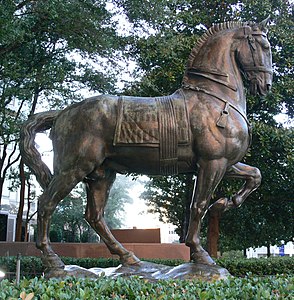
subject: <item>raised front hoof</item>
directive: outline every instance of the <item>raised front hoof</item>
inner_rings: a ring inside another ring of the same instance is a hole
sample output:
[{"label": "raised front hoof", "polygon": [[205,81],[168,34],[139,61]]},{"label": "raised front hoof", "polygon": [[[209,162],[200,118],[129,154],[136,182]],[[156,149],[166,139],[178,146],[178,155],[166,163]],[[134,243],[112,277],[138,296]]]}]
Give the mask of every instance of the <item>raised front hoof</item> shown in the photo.
[{"label": "raised front hoof", "polygon": [[211,258],[211,256],[204,250],[202,250],[198,252],[193,252],[191,255],[191,261],[194,263],[199,264],[212,265],[216,265],[215,261]]},{"label": "raised front hoof", "polygon": [[209,207],[209,211],[212,213],[222,213],[234,207],[234,204],[232,200],[227,198],[220,198]]},{"label": "raised front hoof", "polygon": [[140,260],[140,259],[135,256],[133,252],[128,252],[128,253],[120,257],[120,260],[123,266],[139,265],[141,261]]},{"label": "raised front hoof", "polygon": [[55,254],[45,255],[43,253],[42,257],[42,261],[44,266],[46,270],[46,272],[51,270],[60,269],[64,269],[65,266],[63,262],[59,257],[59,256]]}]

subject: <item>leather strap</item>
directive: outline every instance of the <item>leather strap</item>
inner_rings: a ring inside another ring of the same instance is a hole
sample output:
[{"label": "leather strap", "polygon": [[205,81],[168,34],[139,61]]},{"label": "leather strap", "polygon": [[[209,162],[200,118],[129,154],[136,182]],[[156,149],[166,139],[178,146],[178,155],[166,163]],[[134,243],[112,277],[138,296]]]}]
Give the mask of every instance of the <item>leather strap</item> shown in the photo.
[{"label": "leather strap", "polygon": [[[193,90],[195,91],[204,93],[214,97],[215,98],[225,103],[227,108],[227,104],[228,105],[231,107],[241,115],[246,122],[250,129],[251,126],[245,114],[241,111],[234,105],[232,104],[228,101],[224,99],[223,99],[216,94],[212,92],[205,90],[207,89],[200,88],[196,86],[193,86],[189,84],[183,83],[182,88],[187,89]],[[222,114],[224,111],[223,109],[223,111]]]}]

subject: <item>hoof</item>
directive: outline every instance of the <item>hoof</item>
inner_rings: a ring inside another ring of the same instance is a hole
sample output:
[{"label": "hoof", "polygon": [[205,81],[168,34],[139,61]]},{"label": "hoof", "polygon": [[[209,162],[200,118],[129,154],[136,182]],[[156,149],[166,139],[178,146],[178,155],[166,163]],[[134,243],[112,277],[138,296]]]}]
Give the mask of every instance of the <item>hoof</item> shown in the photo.
[{"label": "hoof", "polygon": [[191,255],[191,261],[198,264],[212,265],[216,265],[216,263],[215,262],[205,250],[202,250],[198,252],[193,252]]},{"label": "hoof", "polygon": [[122,256],[121,256],[120,260],[122,264],[122,265],[126,266],[135,265],[139,265],[141,261],[140,260],[140,259],[135,256],[133,252],[130,252],[126,254]]},{"label": "hoof", "polygon": [[227,198],[220,198],[209,207],[209,211],[213,213],[222,213],[234,207],[236,207],[235,206],[232,200]]}]

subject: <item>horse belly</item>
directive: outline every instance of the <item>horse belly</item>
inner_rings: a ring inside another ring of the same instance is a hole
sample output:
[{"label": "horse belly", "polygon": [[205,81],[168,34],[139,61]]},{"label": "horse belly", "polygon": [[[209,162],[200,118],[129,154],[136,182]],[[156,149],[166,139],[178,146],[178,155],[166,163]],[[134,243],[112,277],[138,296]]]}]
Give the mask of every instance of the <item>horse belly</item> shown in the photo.
[{"label": "horse belly", "polygon": [[[113,152],[105,161],[105,167],[109,167],[120,173],[138,173],[148,175],[161,175],[160,166],[159,151],[159,147],[147,147],[126,146],[122,147],[114,147]],[[188,146],[178,147],[178,153],[177,164],[179,173],[188,173],[196,171],[196,166],[194,154],[191,147]]]}]

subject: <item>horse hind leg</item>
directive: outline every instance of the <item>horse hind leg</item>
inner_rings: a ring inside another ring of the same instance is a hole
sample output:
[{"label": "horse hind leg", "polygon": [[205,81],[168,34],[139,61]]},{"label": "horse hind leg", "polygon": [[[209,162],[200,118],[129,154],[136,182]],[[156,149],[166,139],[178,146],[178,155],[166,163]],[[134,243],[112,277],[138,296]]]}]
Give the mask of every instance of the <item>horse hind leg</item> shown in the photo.
[{"label": "horse hind leg", "polygon": [[260,186],[261,182],[261,174],[258,168],[254,167],[241,163],[237,163],[228,169],[224,177],[231,178],[236,178],[245,179],[245,182],[241,189],[234,195],[230,198],[221,198],[211,205],[212,206],[208,209],[213,212],[213,211],[222,213],[222,212],[241,206],[248,196]]},{"label": "horse hind leg", "polygon": [[48,187],[40,197],[38,201],[38,210],[37,223],[38,231],[36,244],[37,248],[41,250],[43,255],[42,257],[44,265],[48,269],[56,269],[65,267],[62,260],[58,257],[50,246],[49,237],[50,223],[52,215],[56,208],[59,202],[68,195],[78,182],[81,181],[84,176],[80,171],[72,170],[68,172],[61,172],[53,177]]},{"label": "horse hind leg", "polygon": [[195,185],[194,191],[191,204],[190,218],[188,231],[186,239],[186,245],[190,247],[191,255],[191,260],[198,263],[207,264],[215,264],[211,257],[209,255],[202,247],[200,241],[200,234],[201,220],[205,215],[207,211],[211,197],[217,186],[223,177],[226,171],[227,165],[227,159],[220,159],[218,160],[203,161],[199,162],[200,167]]},{"label": "horse hind leg", "polygon": [[99,235],[104,242],[111,253],[119,256],[122,264],[127,265],[131,265],[138,264],[140,261],[135,255],[124,248],[115,238],[112,234],[107,225],[103,216],[104,210],[106,204],[110,189],[114,181],[116,175],[114,171],[103,176],[99,176],[94,179],[90,178],[85,180],[86,185],[87,189],[87,205],[86,210],[85,217],[88,222],[92,227]]}]

